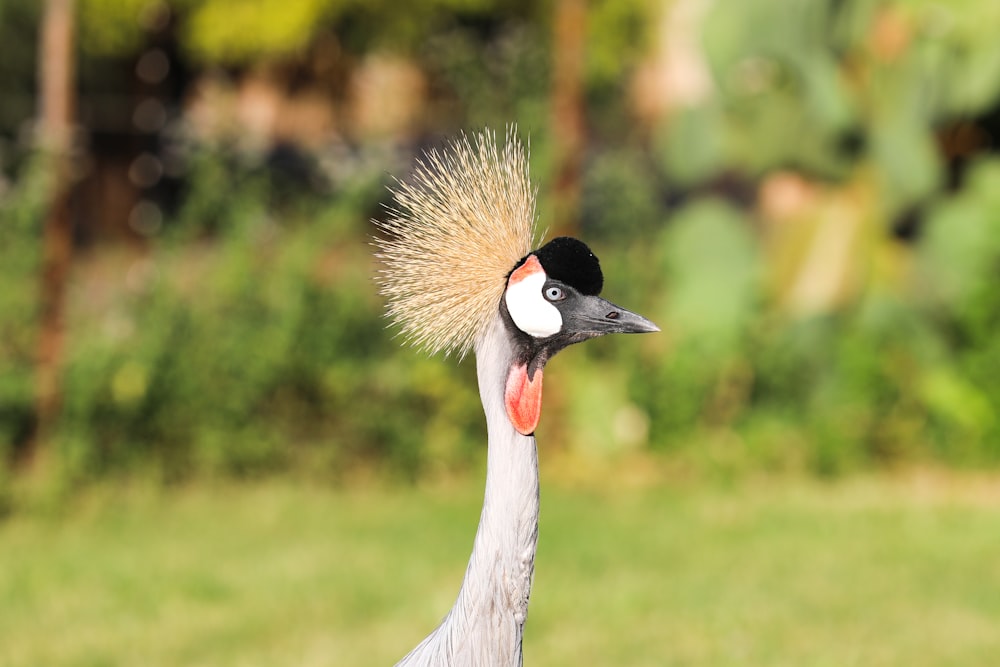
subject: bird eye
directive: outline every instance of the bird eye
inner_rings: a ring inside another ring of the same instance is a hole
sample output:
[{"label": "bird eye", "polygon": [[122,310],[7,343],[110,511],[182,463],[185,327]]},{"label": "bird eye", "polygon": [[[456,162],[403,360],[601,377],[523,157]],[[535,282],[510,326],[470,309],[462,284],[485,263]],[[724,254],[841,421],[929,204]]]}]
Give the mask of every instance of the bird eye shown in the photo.
[{"label": "bird eye", "polygon": [[565,298],[565,293],[561,288],[553,286],[549,286],[544,291],[544,295],[547,300],[552,302],[561,300]]}]

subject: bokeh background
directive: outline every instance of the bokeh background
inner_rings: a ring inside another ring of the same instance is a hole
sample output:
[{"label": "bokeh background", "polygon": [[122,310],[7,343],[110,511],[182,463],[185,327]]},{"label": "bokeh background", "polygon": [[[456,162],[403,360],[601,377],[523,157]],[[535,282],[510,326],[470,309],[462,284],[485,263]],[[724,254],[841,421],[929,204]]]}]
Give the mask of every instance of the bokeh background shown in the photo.
[{"label": "bokeh background", "polygon": [[[0,427],[5,481],[39,454],[72,483],[141,468],[172,480],[206,472],[245,476],[298,468],[336,480],[365,465],[411,477],[475,466],[482,458],[482,427],[470,367],[400,349],[381,314],[369,244],[393,176],[405,179],[415,156],[464,130],[515,126],[530,147],[542,229],[584,237],[603,261],[610,297],[657,320],[663,335],[595,343],[556,361],[542,429],[548,448],[598,460],[646,451],[698,472],[787,469],[822,475],[915,462],[994,467],[1000,458],[1000,351],[994,331],[1000,319],[1000,168],[994,135],[1000,131],[1000,5],[992,1],[646,0],[500,3],[487,0],[424,0],[409,2],[176,0],[80,0],[76,3],[5,0],[0,5],[2,292],[0,299]],[[72,20],[55,39],[42,40],[45,7]]]},{"label": "bokeh background", "polygon": [[[405,180],[416,157],[463,132],[514,127],[529,145],[542,229],[584,238],[603,262],[607,297],[658,322],[662,334],[602,339],[564,352],[552,362],[539,434],[547,484],[699,489],[769,478],[786,490],[798,484],[935,470],[950,497],[969,475],[994,475],[1000,460],[1000,39],[1000,4],[994,0],[212,0],[0,0],[0,505],[15,544],[30,552],[71,553],[73,542],[34,542],[13,528],[37,511],[72,512],[110,482],[197,489],[308,480],[325,489],[421,487],[432,481],[476,489],[484,460],[484,432],[472,361],[426,357],[394,340],[373,280],[372,220],[384,217],[393,176]],[[975,512],[924,525],[906,495],[875,486],[834,505],[842,518],[864,507],[861,535],[835,521],[834,545],[856,555],[847,568],[874,564],[863,584],[877,591],[894,560],[966,538],[960,570],[977,574],[956,584],[945,607],[970,613],[949,625],[885,613],[914,631],[856,664],[985,664],[1000,611],[983,591],[1000,589],[996,544],[987,547],[997,499],[992,483],[965,497]],[[784,538],[796,549],[829,508],[822,491],[785,517],[791,491],[741,506],[696,491],[679,506],[687,536],[653,530],[671,495],[620,507],[652,542],[649,565],[706,525],[702,564],[718,549],[762,554]],[[291,544],[322,523],[312,498],[250,490],[240,501],[262,510],[242,519],[211,503],[167,519],[143,504],[125,519],[91,519],[94,562],[119,563],[78,576],[91,583],[143,577],[106,553],[120,527],[150,563],[171,550],[141,530],[151,522],[187,531],[193,547],[244,558],[242,545],[206,546],[214,525],[284,527],[287,517],[307,516]],[[713,614],[683,631],[706,642],[670,641],[687,664],[853,664],[836,636],[824,649],[834,662],[810,661],[809,641],[779,632],[763,650],[747,638],[801,618],[837,591],[804,575],[803,603],[774,611],[766,595],[736,599],[734,619]],[[372,623],[349,631],[396,657],[448,608],[475,524],[478,491],[466,494],[472,524],[455,530],[454,572],[441,573],[440,594],[355,591],[358,615],[402,620],[399,599],[424,596],[429,605],[405,632]],[[151,646],[126,624],[79,645],[108,647],[105,663],[83,649],[61,662],[48,653],[7,653],[13,664],[121,664],[113,647]],[[847,598],[840,610],[856,610],[886,596],[934,607],[914,594],[953,570],[943,548],[882,596]],[[340,503],[415,546],[407,500]],[[203,597],[250,609],[207,569],[189,577],[181,566],[179,610]],[[563,638],[542,665],[631,653]],[[610,626],[635,652],[630,664],[667,664],[661,652],[640,656],[656,629]],[[847,546],[890,533],[901,515],[918,523],[887,551],[856,553]],[[557,491],[554,512],[572,526],[574,505],[614,523],[622,514]],[[7,565],[21,579],[0,590],[40,608],[29,559]],[[613,619],[648,617],[661,600],[642,598],[650,579],[640,579]],[[622,558],[611,549],[565,570],[589,581]],[[539,637],[551,637],[580,601],[570,594],[560,616],[539,603]],[[361,568],[407,550],[387,542],[343,558]],[[327,664],[364,664],[360,656],[322,643],[310,655]],[[126,617],[162,593],[147,592],[106,603]],[[759,591],[779,589],[792,564],[776,558]],[[681,602],[700,608],[720,589],[703,580]],[[357,541],[315,550],[365,545],[365,529],[344,518],[338,526]],[[193,665],[206,637],[194,635],[176,663]],[[309,586],[277,598],[300,610]],[[259,664],[222,652],[207,664]],[[710,570],[724,579],[732,562]]]}]

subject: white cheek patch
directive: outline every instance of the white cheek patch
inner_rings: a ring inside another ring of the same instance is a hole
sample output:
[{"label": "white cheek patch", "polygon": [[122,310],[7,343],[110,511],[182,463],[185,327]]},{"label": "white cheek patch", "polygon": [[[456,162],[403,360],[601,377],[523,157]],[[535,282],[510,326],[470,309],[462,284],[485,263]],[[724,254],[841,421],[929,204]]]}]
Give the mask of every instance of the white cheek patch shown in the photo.
[{"label": "white cheek patch", "polygon": [[547,278],[536,257],[532,256],[511,276],[505,295],[505,300],[508,311],[516,326],[522,331],[537,338],[544,338],[559,332],[562,327],[562,318],[558,309],[543,297],[543,287]]}]

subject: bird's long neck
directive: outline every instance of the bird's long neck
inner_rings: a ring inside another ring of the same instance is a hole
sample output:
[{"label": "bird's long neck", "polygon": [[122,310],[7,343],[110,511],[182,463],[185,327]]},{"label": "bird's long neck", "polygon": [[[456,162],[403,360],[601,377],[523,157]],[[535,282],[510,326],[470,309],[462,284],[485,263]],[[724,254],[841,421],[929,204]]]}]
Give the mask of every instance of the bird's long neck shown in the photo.
[{"label": "bird's long neck", "polygon": [[403,660],[399,665],[521,666],[521,642],[532,579],[538,532],[539,498],[538,460],[534,437],[522,435],[515,430],[506,414],[504,403],[504,387],[513,356],[513,348],[499,315],[476,346],[478,381],[488,427],[488,452],[485,497],[478,530],[465,577],[455,605],[442,624]]}]

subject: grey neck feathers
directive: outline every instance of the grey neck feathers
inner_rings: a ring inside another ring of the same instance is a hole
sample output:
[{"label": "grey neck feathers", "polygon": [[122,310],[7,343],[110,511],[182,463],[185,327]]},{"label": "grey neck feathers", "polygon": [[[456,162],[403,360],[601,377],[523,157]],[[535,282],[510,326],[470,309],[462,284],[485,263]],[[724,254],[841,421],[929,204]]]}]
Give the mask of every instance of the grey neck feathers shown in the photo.
[{"label": "grey neck feathers", "polygon": [[522,665],[521,643],[532,579],[537,540],[539,505],[539,487],[537,453],[534,437],[521,435],[514,429],[506,415],[503,397],[507,373],[513,357],[512,344],[499,315],[476,345],[478,383],[488,425],[488,454],[486,488],[480,523],[465,577],[455,605],[439,627],[396,666],[508,667]]}]

